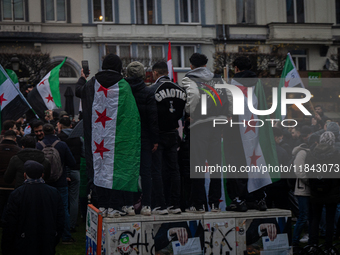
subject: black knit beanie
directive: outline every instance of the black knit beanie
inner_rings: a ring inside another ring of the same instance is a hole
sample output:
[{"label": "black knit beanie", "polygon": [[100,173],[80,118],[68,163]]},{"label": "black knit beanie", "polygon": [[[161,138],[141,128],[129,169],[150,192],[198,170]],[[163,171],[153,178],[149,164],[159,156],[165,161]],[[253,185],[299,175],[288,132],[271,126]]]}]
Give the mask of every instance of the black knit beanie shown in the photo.
[{"label": "black knit beanie", "polygon": [[104,58],[102,65],[102,69],[105,70],[109,69],[112,70],[116,71],[120,73],[121,73],[122,69],[122,62],[120,58],[116,55],[112,53],[108,55]]}]

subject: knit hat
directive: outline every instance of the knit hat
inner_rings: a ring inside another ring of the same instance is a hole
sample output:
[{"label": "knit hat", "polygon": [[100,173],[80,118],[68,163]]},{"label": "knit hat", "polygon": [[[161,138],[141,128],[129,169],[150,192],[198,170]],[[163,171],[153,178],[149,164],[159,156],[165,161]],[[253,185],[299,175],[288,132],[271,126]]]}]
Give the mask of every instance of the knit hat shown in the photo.
[{"label": "knit hat", "polygon": [[329,145],[332,146],[334,145],[335,141],[335,137],[333,133],[329,131],[327,131],[323,133],[320,138],[320,143],[324,143]]},{"label": "knit hat", "polygon": [[144,65],[141,63],[137,61],[135,61],[131,63],[127,66],[127,76],[129,77],[140,78],[144,79],[145,77],[145,72]]},{"label": "knit hat", "polygon": [[120,58],[116,55],[112,53],[108,55],[104,58],[102,65],[102,69],[104,70],[108,70],[107,69],[116,71],[120,73],[121,73],[122,69],[122,62]]},{"label": "knit hat", "polygon": [[43,165],[35,161],[31,160],[27,160],[24,164],[24,171],[29,178],[34,179],[38,179],[43,176],[42,175],[44,171],[44,169]]},{"label": "knit hat", "polygon": [[332,132],[335,136],[335,137],[339,136],[339,131],[340,129],[337,123],[333,122],[329,122],[327,125],[327,131],[328,131]]}]

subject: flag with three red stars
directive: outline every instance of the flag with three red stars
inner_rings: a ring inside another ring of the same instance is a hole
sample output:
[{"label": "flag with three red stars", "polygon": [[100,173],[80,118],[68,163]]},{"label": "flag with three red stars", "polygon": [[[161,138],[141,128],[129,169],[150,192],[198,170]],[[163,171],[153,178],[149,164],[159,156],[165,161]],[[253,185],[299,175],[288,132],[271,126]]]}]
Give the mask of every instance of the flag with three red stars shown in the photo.
[{"label": "flag with three red stars", "polygon": [[140,137],[141,133],[139,112],[129,84],[123,79],[108,88],[103,87],[96,79],[94,85],[94,94],[92,107],[91,124],[92,128],[91,133],[92,140],[91,145],[93,161],[94,177],[94,184],[97,186],[110,189],[122,190],[136,192],[138,191],[138,183],[140,164]]},{"label": "flag with three red stars", "polygon": [[51,110],[61,108],[61,101],[59,85],[59,72],[61,68],[65,62],[67,58],[65,58],[62,62],[54,68],[47,74],[45,76],[28,95],[27,98],[28,101],[39,116],[42,120],[45,116],[45,110]]},{"label": "flag with three red stars", "polygon": [[[239,127],[239,136],[242,142],[244,157],[239,157],[245,159],[245,162],[238,162],[243,166],[255,166],[259,167],[271,165],[272,166],[277,166],[278,162],[274,137],[271,122],[265,120],[271,117],[264,115],[256,115],[251,112],[248,106],[248,99],[249,95],[248,86],[244,86],[235,80],[232,80],[232,84],[237,86],[244,93],[244,115],[237,115],[239,124],[234,126]],[[261,188],[279,179],[279,174],[248,172],[248,192],[252,192]],[[254,84],[252,92],[253,106],[255,109],[262,110],[268,109],[264,90],[260,80]]]},{"label": "flag with three red stars", "polygon": [[0,66],[0,122],[0,131],[1,129],[1,123],[7,120],[16,120],[28,111],[30,107],[24,97],[15,85],[1,65]]}]

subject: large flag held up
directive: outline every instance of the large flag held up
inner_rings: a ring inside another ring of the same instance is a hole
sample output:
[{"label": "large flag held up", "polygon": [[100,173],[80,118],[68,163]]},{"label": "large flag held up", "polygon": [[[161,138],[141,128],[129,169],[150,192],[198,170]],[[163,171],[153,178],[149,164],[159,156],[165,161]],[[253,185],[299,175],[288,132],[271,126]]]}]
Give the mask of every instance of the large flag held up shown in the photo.
[{"label": "large flag held up", "polygon": [[[24,114],[31,108],[29,104],[10,78],[2,66],[0,64],[0,103],[1,115],[0,113],[1,119],[0,124],[7,120],[16,120]],[[1,124],[0,127],[1,130]]]},{"label": "large flag held up", "polygon": [[6,71],[8,75],[11,79],[17,88],[19,90],[20,90],[18,78],[16,74],[13,70],[9,69],[6,69]]},{"label": "large flag held up", "polygon": [[284,68],[283,69],[278,89],[278,103],[277,108],[275,114],[275,118],[280,120],[284,120],[286,116],[285,115],[281,115],[281,88],[286,87],[294,87],[298,86],[304,88],[304,86],[299,74],[296,68],[290,53],[288,53],[287,56]]},{"label": "large flag held up", "polygon": [[49,72],[28,95],[27,98],[28,102],[32,105],[33,108],[42,119],[45,115],[45,110],[51,110],[61,108],[61,101],[59,85],[59,72],[61,68],[65,62],[67,58],[65,58],[62,63],[58,65]]}]

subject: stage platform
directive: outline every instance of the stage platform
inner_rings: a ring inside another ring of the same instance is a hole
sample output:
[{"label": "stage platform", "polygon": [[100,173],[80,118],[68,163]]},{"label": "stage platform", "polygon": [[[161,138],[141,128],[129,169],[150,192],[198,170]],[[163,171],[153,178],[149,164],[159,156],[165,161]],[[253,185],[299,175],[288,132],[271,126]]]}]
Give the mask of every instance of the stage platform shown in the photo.
[{"label": "stage platform", "polygon": [[289,244],[291,237],[291,212],[287,210],[271,209],[263,212],[252,210],[243,213],[239,212],[223,212],[217,213],[207,212],[203,214],[184,213],[176,215],[128,216],[117,218],[103,218],[98,213],[98,209],[89,204],[87,216],[86,239],[86,254],[101,254],[112,255],[129,254],[133,255],[162,254],[170,255],[185,254],[206,254],[241,255],[248,254],[279,255],[291,254]]}]

